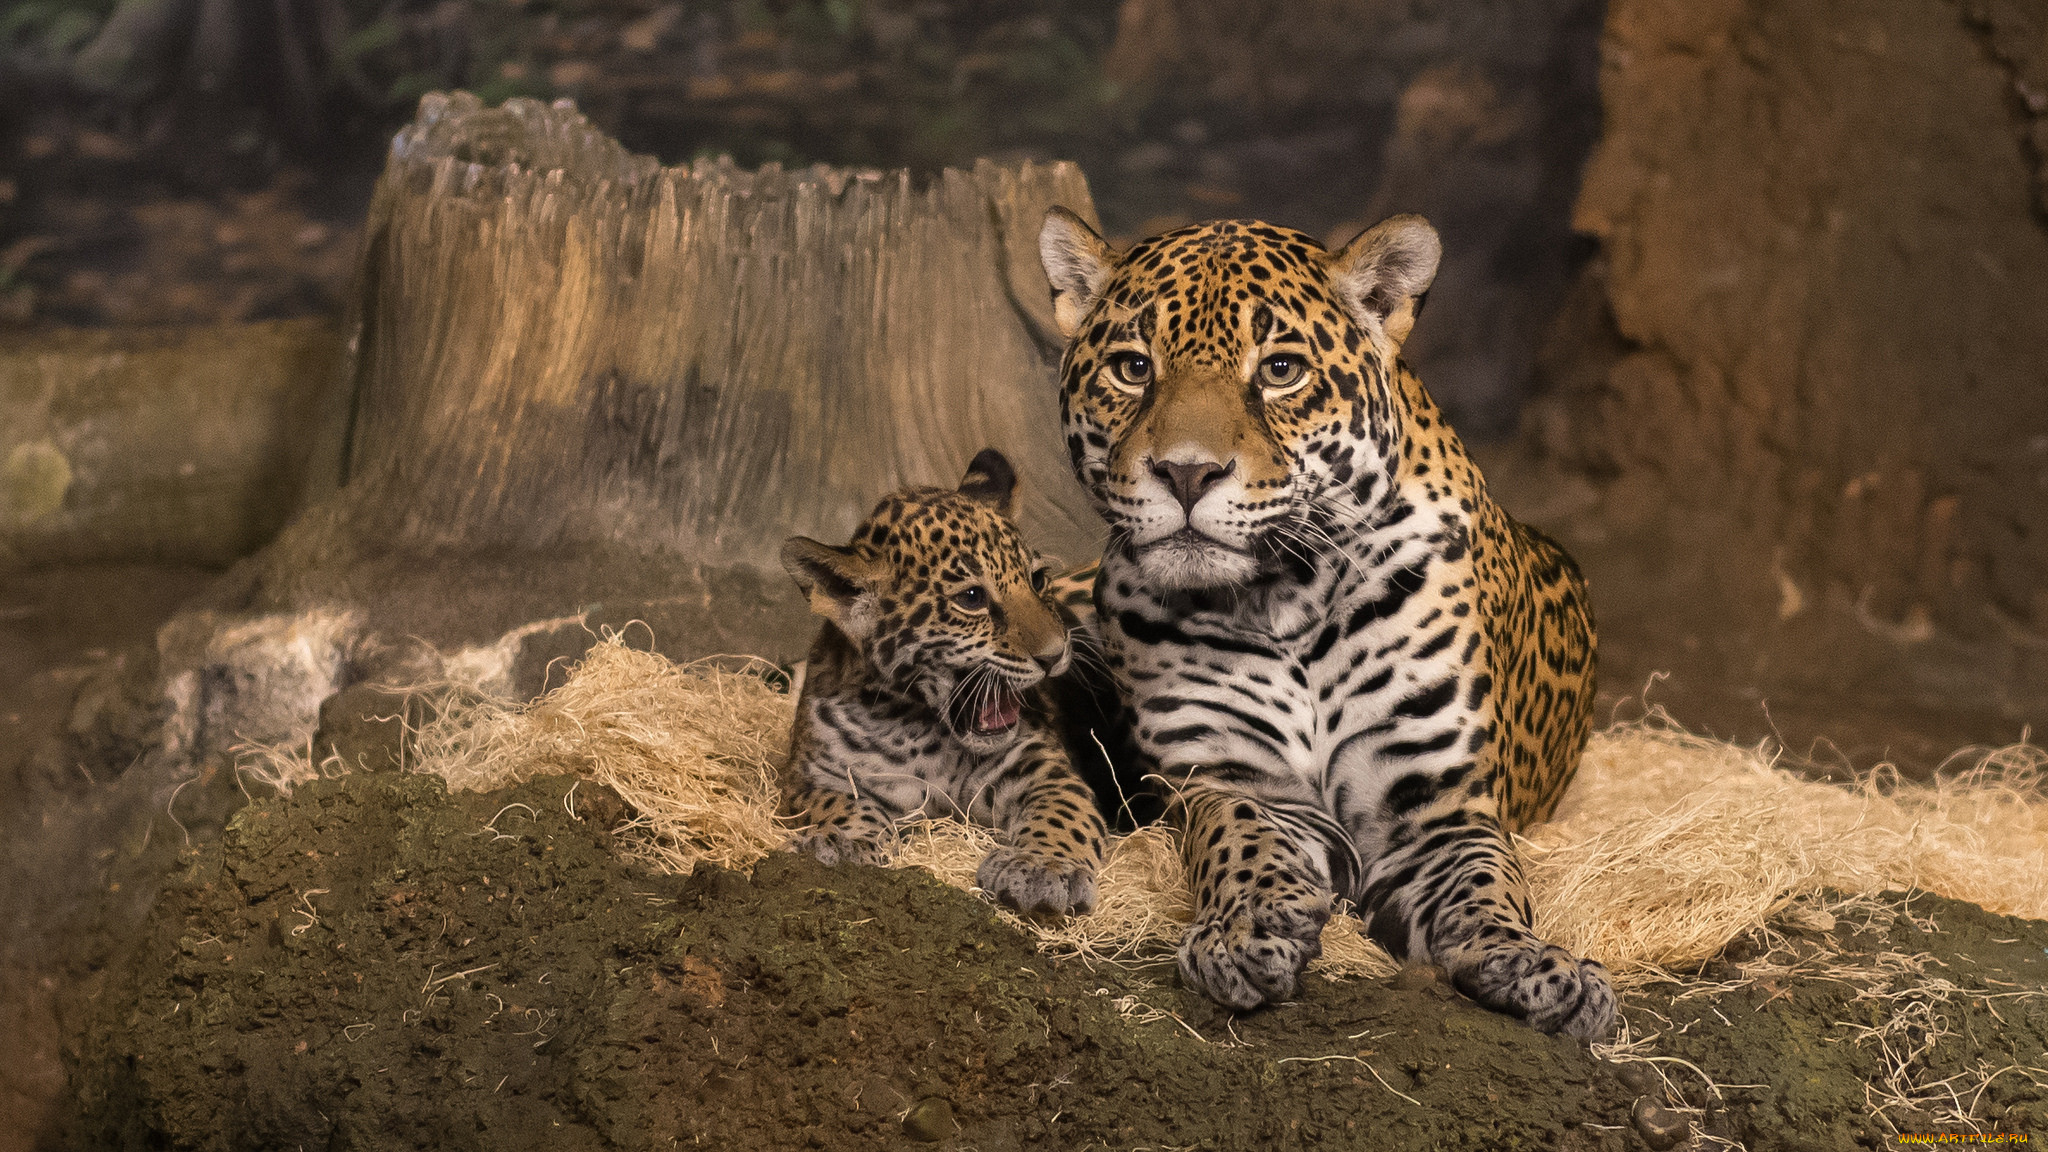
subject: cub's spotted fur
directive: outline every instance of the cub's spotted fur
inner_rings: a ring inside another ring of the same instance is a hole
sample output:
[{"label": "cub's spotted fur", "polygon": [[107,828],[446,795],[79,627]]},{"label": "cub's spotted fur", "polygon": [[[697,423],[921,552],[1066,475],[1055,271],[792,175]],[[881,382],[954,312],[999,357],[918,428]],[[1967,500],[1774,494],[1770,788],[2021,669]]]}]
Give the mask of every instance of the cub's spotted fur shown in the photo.
[{"label": "cub's spotted fur", "polygon": [[1092,794],[1069,766],[1041,682],[1067,668],[1072,621],[1052,597],[1047,570],[1007,519],[1015,476],[1004,456],[991,449],[978,454],[958,490],[913,489],[885,498],[842,549],[795,536],[783,545],[783,562],[825,622],[810,653],[786,774],[787,810],[806,820],[797,845],[828,863],[873,860],[896,822],[915,816],[960,818],[995,827],[1008,840],[981,863],[977,883],[1008,905],[1032,914],[1084,913],[1092,908],[1105,834]]},{"label": "cub's spotted fur", "polygon": [[1595,640],[1582,577],[1563,550],[1504,514],[1428,394],[1398,358],[1441,254],[1437,235],[1419,216],[1389,219],[1333,254],[1306,234],[1253,221],[1224,221],[1172,231],[1117,254],[1073,214],[1054,209],[1040,237],[1058,323],[1070,341],[1062,366],[1062,418],[1072,466],[1112,530],[1095,593],[1106,645],[1135,732],[1136,772],[1162,775],[1183,836],[1198,912],[1179,953],[1185,981],[1240,1009],[1290,997],[1338,894],[1356,901],[1374,936],[1399,959],[1439,963],[1468,996],[1545,1029],[1593,1039],[1611,1031],[1615,1003],[1604,968],[1540,940],[1509,833],[1551,815],[1589,736]]}]

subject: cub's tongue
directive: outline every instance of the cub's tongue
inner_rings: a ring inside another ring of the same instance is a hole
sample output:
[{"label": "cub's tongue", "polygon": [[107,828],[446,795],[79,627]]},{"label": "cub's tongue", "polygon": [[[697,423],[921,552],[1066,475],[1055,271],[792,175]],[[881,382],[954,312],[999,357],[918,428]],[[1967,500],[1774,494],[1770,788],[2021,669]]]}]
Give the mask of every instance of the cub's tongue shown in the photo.
[{"label": "cub's tongue", "polygon": [[983,731],[994,732],[1006,730],[1018,722],[1021,711],[1021,699],[1015,693],[1005,690],[980,709],[976,719],[976,726]]}]

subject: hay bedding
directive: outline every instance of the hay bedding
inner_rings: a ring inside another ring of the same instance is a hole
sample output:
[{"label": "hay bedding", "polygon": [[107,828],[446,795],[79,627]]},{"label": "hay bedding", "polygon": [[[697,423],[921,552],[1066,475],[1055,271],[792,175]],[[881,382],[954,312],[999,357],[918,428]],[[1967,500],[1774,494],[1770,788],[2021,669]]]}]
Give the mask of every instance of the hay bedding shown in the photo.
[{"label": "hay bedding", "polygon": [[[1883,770],[1850,789],[1811,781],[1775,766],[1769,753],[1692,736],[1656,719],[1596,733],[1557,818],[1520,841],[1543,935],[1608,965],[1624,989],[1716,956],[1729,942],[1831,888],[1854,895],[1917,887],[1979,904],[1992,911],[2048,919],[2048,751],[2024,744],[1993,751],[1933,786],[1905,784]],[[686,874],[701,860],[741,869],[782,845],[786,832],[775,816],[778,761],[785,750],[794,701],[762,677],[761,662],[714,659],[682,667],[611,637],[593,648],[561,687],[522,707],[484,698],[450,706],[416,732],[420,771],[442,775],[453,789],[492,789],[540,774],[570,772],[614,788],[636,813],[622,831],[635,852],[657,869]],[[1155,826],[1115,840],[1099,882],[1099,905],[1092,915],[1051,924],[1004,915],[1052,954],[1110,961],[1170,954],[1192,912],[1172,831]],[[946,820],[906,827],[890,863],[925,869],[966,890],[994,834]],[[1330,976],[1385,975],[1397,967],[1347,915],[1327,927],[1317,969]]]}]

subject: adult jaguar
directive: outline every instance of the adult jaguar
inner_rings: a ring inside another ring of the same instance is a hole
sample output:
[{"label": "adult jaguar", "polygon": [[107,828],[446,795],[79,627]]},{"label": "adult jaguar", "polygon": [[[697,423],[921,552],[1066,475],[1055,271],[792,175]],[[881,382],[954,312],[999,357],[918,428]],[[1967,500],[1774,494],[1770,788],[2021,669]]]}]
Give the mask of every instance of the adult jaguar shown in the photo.
[{"label": "adult jaguar", "polygon": [[1540,940],[1509,833],[1551,815],[1589,737],[1595,639],[1582,576],[1560,547],[1504,514],[1426,390],[1397,357],[1439,263],[1440,239],[1419,216],[1389,218],[1334,253],[1301,232],[1249,220],[1199,224],[1145,240],[1119,256],[1076,215],[1054,208],[1041,231],[1041,253],[1067,349],[1062,363],[1062,421],[1073,468],[1112,529],[1095,592],[1106,642],[1135,730],[1140,769],[1164,783],[1195,887],[1196,916],[1178,952],[1185,981],[1239,1010],[1291,997],[1338,894],[1355,901],[1373,937],[1399,959],[1438,963],[1464,994],[1542,1029],[1594,1040],[1612,1031],[1615,1001],[1603,966]]}]

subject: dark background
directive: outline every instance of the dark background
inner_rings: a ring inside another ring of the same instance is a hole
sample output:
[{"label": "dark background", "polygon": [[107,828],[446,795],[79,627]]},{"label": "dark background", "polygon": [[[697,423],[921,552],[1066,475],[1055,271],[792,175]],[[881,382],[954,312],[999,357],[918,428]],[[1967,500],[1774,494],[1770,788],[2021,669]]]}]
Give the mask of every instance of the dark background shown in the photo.
[{"label": "dark background", "polygon": [[1598,2],[1360,3],[684,2],[569,0],[366,3],[361,0],[133,0],[114,18],[108,0],[18,0],[1,22],[0,319],[11,325],[196,323],[337,311],[352,267],[352,241],[389,138],[425,91],[465,87],[492,101],[515,95],[569,98],[629,147],[674,163],[729,153],[742,165],[824,163],[930,172],[985,157],[1077,160],[1108,229],[1125,240],[1217,215],[1265,217],[1338,241],[1393,211],[1422,211],[1443,231],[1449,255],[1415,357],[1468,436],[1512,432],[1543,326],[1588,247],[1568,230],[1578,172],[1597,134]]}]

